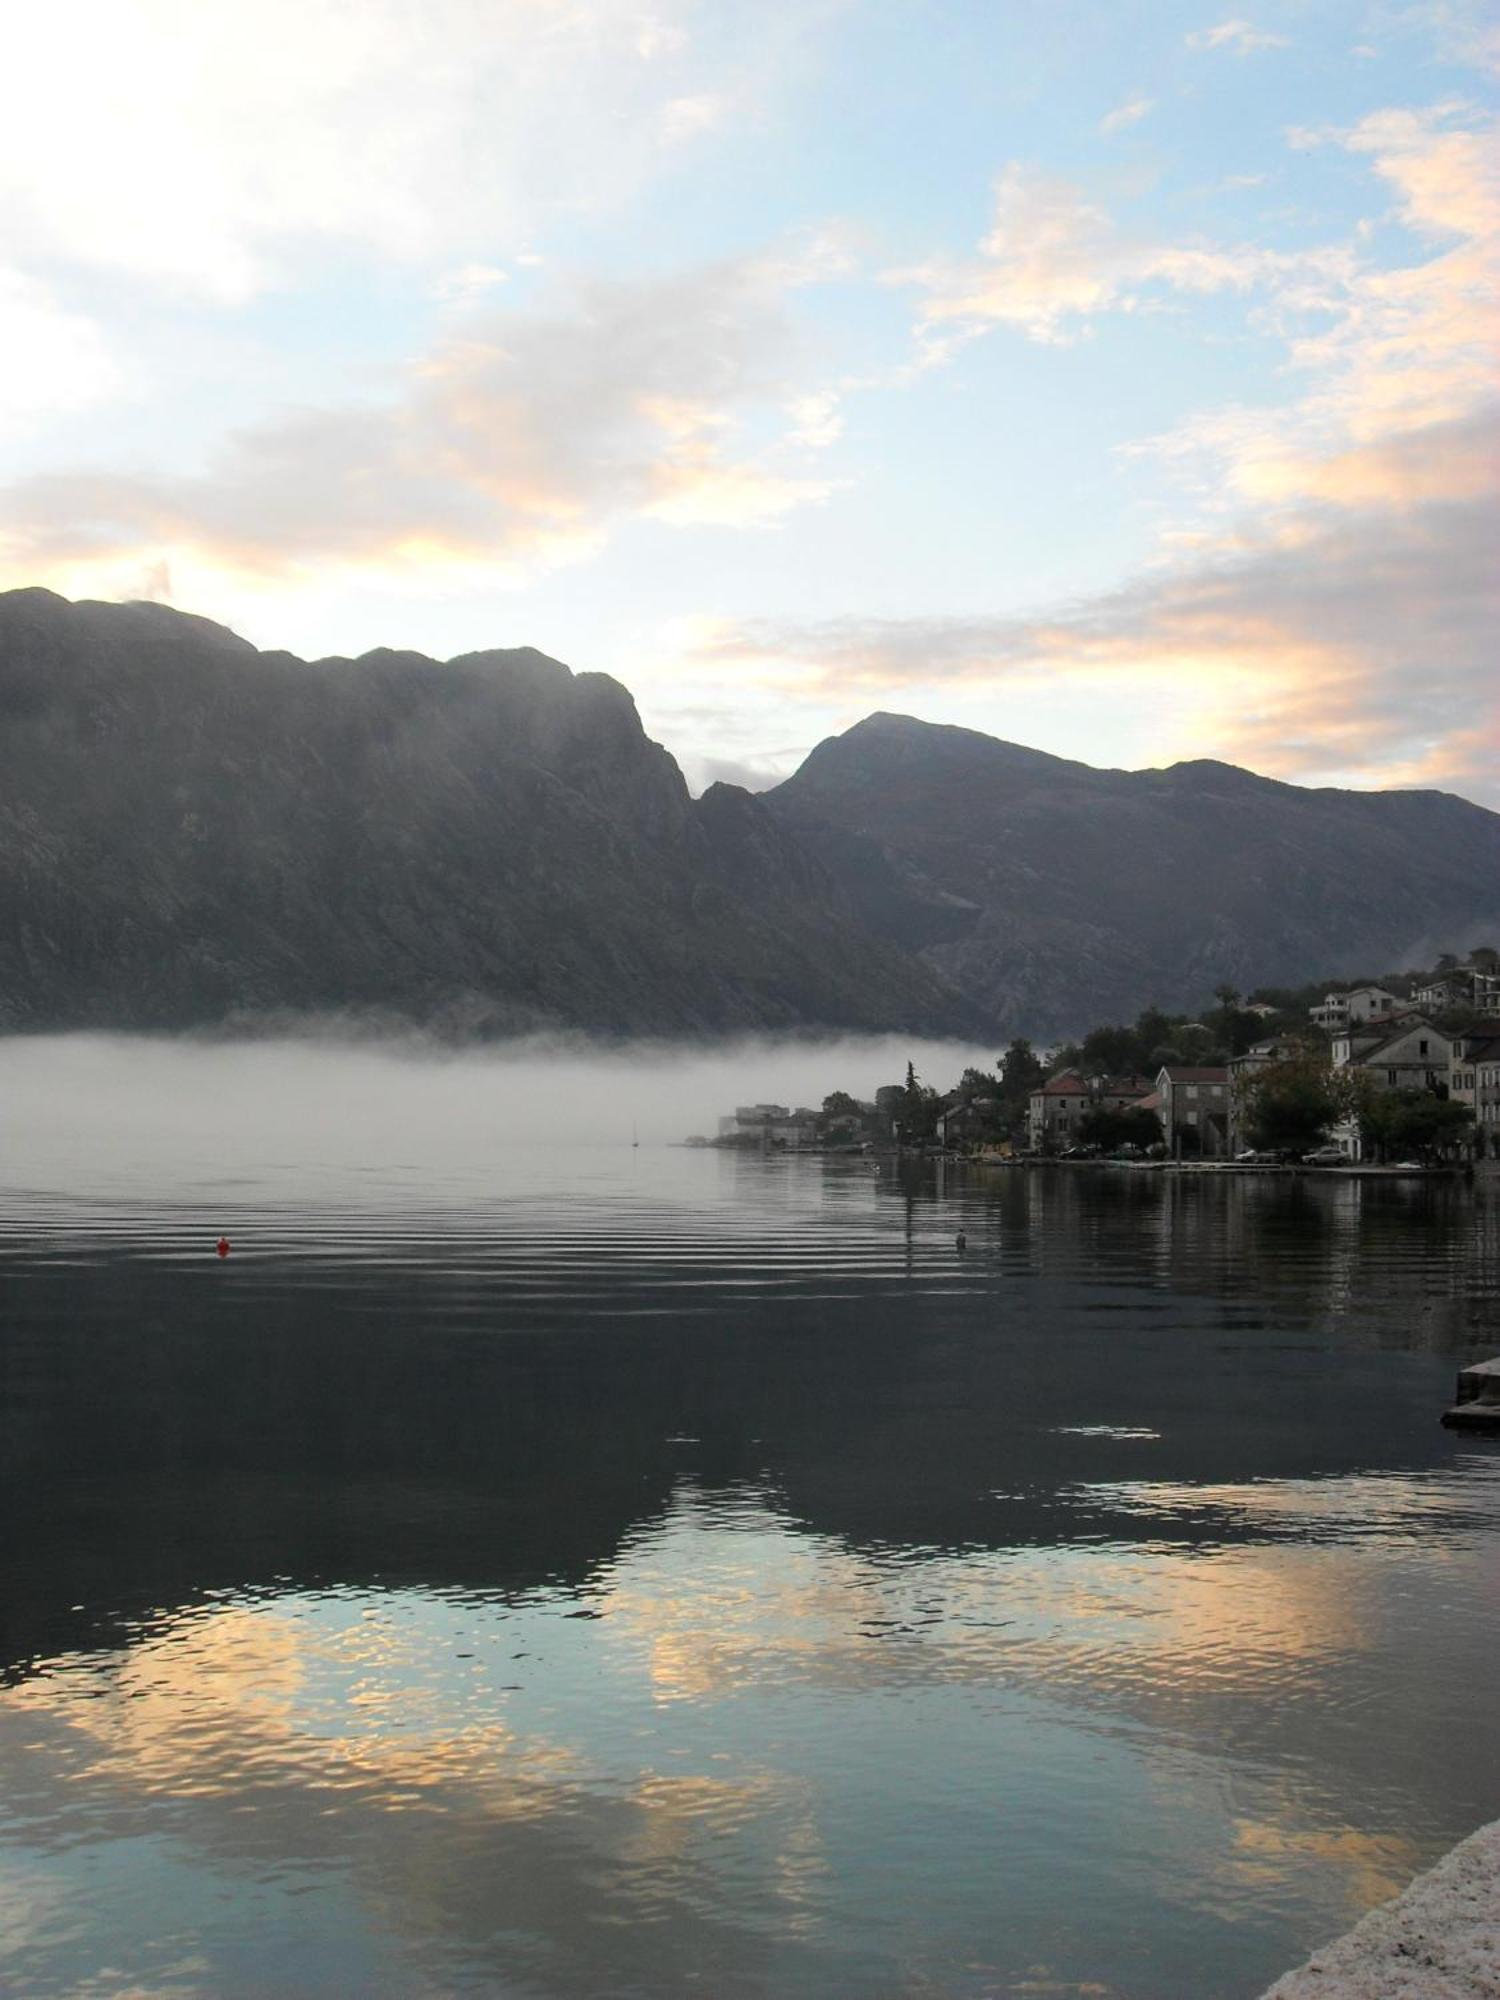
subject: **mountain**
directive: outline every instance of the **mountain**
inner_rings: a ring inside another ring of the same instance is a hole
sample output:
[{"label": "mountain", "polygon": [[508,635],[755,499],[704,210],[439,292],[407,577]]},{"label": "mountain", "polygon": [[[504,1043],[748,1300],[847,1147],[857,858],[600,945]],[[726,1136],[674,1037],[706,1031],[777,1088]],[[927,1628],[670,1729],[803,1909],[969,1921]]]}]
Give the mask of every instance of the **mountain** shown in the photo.
[{"label": "mountain", "polygon": [[1432,791],[1363,792],[1298,788],[1209,760],[1144,772],[1104,771],[957,728],[879,713],[818,746],[789,780],[763,796],[772,813],[817,853],[871,928],[919,956],[1009,1029],[1047,1037],[1134,1015],[1147,1004],[1196,1009],[1217,985],[1299,984],[1316,977],[1394,969],[1464,943],[1500,941],[1500,816],[1454,796]]},{"label": "mountain", "polygon": [[679,1035],[826,1026],[964,1035],[988,1029],[981,1009],[954,993],[926,963],[870,929],[788,821],[736,787],[717,786],[695,803],[670,755],[646,737],[628,692],[604,674],[577,673],[531,649],[476,653],[444,663],[390,650],[314,663],[257,650],[222,627],[157,606],[71,603],[41,590],[0,593],[0,1028],[178,1028],[204,1024],[288,1024],[332,1012],[486,1035],[556,1027],[615,1033]]},{"label": "mountain", "polygon": [[694,802],[671,756],[647,737],[625,688],[527,649],[475,653],[444,663],[401,651],[308,663],[161,606],[81,603],[29,589],[0,595],[0,1029],[278,1026],[332,1014],[480,1035],[555,1027],[633,1035],[699,1035],[758,1029],[844,1028],[986,1038],[1009,1029],[1046,1037],[1160,1005],[1194,1008],[1224,979],[1242,986],[1380,969],[1500,935],[1500,817],[1442,793],[1305,790],[1209,761],[1138,773],[1099,770],[959,729],[878,714],[816,748],[793,778],[762,797],[719,784]]}]

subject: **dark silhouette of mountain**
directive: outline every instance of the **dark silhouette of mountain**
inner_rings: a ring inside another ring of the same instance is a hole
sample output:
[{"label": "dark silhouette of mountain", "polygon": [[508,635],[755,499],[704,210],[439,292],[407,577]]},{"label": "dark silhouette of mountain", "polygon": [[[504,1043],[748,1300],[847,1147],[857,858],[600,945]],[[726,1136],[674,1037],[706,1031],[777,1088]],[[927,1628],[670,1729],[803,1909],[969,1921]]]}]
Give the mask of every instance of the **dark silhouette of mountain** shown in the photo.
[{"label": "dark silhouette of mountain", "polygon": [[1146,1004],[1195,1009],[1217,985],[1292,984],[1323,976],[1393,970],[1463,943],[1500,940],[1500,815],[1436,791],[1360,792],[1292,787],[1213,760],[1142,772],[1100,770],[960,729],[879,713],[817,747],[791,779],[764,796],[773,813],[814,848],[870,926],[920,956],[1007,1027],[1045,1037],[1136,1014]]},{"label": "dark silhouette of mountain", "polygon": [[1211,761],[1137,773],[1097,770],[963,730],[879,714],[819,746],[790,781],[762,797],[720,784],[694,802],[671,756],[646,736],[625,688],[527,649],[471,654],[446,663],[390,650],[314,663],[256,649],[218,625],[153,605],[72,604],[41,590],[0,593],[0,1028],[287,1026],[332,1013],[480,1036],[554,1027],[663,1036],[824,1027],[983,1036],[1012,1029],[1046,1037],[1159,1004],[1195,1008],[1221,980],[1244,986],[1379,969],[1500,934],[1500,817],[1444,793],[1307,791]]},{"label": "dark silhouette of mountain", "polygon": [[0,594],[0,1027],[17,1029],[283,1023],[336,1010],[478,1034],[561,1027],[642,1035],[824,1026],[964,1035],[988,1024],[919,959],[871,931],[789,824],[747,793],[721,785],[694,802],[671,756],[645,736],[629,693],[604,674],[578,673],[530,649],[472,654],[446,663],[390,650],[309,664],[284,653],[262,653],[219,626],[154,605],[73,604],[39,589]]}]

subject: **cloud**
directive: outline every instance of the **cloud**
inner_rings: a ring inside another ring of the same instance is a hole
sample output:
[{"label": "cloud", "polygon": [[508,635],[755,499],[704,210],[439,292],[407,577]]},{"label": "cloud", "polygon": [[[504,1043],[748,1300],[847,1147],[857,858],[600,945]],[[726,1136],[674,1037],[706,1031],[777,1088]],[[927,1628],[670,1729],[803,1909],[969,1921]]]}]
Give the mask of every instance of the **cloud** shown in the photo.
[{"label": "cloud", "polygon": [[1303,395],[1280,409],[1211,411],[1144,447],[1196,468],[1200,493],[1218,492],[1223,502],[1281,506],[1319,499],[1350,507],[1473,494],[1495,477],[1477,442],[1475,424],[1496,399],[1495,355],[1500,313],[1500,121],[1478,121],[1447,106],[1428,110],[1375,113],[1344,131],[1316,135],[1318,143],[1337,145],[1366,160],[1395,196],[1394,217],[1434,252],[1394,264],[1373,262],[1348,248],[1277,271],[1263,324],[1286,338],[1290,377],[1305,383]]},{"label": "cloud", "polygon": [[997,324],[1008,325],[1040,342],[1071,339],[1081,323],[1104,311],[1133,311],[1151,286],[1188,293],[1246,289],[1283,260],[1253,249],[1228,249],[1202,244],[1165,244],[1130,236],[1075,184],[1013,161],[995,179],[993,222],[976,258],[965,262],[935,262],[890,274],[889,282],[918,286],[924,290],[921,336],[930,353],[943,357],[953,344]]},{"label": "cloud", "polygon": [[731,100],[718,93],[702,93],[698,95],[675,98],[667,103],[661,114],[660,127],[662,138],[668,145],[675,145],[716,129],[724,123],[732,110]]},{"label": "cloud", "polygon": [[443,274],[434,287],[434,295],[444,302],[467,307],[509,281],[509,274],[504,268],[478,261],[469,261]]},{"label": "cloud", "polygon": [[117,394],[123,379],[100,329],[90,318],[64,308],[47,286],[21,272],[0,267],[0,432],[33,429],[43,417],[85,408]]},{"label": "cloud", "polygon": [[1109,135],[1135,125],[1147,117],[1155,108],[1155,99],[1140,97],[1121,104],[1100,120],[1098,129],[1102,134]]},{"label": "cloud", "polygon": [[[32,579],[80,565],[171,562],[270,575],[339,564],[497,564],[559,560],[594,547],[622,515],[652,516],[678,523],[762,524],[828,493],[830,482],[812,473],[807,406],[791,430],[782,416],[801,364],[784,305],[786,266],[742,261],[638,283],[587,283],[546,309],[463,319],[408,374],[398,395],[382,404],[306,410],[239,432],[203,472],[190,476],[99,470],[37,475],[0,492],[0,548],[12,573]],[[826,409],[811,442],[833,435]]]},{"label": "cloud", "polygon": [[704,665],[736,663],[789,696],[878,698],[897,687],[1072,685],[1085,703],[1090,685],[1122,678],[1162,705],[1162,737],[1184,752],[1204,745],[1270,772],[1375,783],[1440,782],[1495,799],[1500,757],[1500,696],[1493,665],[1493,634],[1500,619],[1500,569],[1493,561],[1493,499],[1486,497],[1356,517],[1312,516],[1258,534],[1246,529],[1212,554],[1142,578],[1126,588],[1035,617],[846,619],[810,625],[765,622],[728,626],[700,638]]},{"label": "cloud", "polygon": [[1212,27],[1188,33],[1185,44],[1196,51],[1211,51],[1225,49],[1241,57],[1259,50],[1290,46],[1286,37],[1255,28],[1249,21],[1233,17]]},{"label": "cloud", "polygon": [[701,631],[697,650],[704,665],[733,661],[780,695],[819,701],[959,686],[1090,691],[1121,680],[1161,712],[1161,733],[1179,753],[1210,749],[1278,773],[1346,782],[1443,784],[1500,802],[1500,690],[1492,637],[1499,627],[1500,391],[1494,372],[1500,280],[1500,128],[1457,105],[1375,112],[1350,127],[1310,136],[1364,162],[1392,199],[1389,219],[1407,233],[1404,260],[1377,262],[1359,241],[1290,256],[1130,244],[1076,194],[1009,173],[986,251],[985,283],[952,290],[952,311],[1008,319],[1036,337],[1054,337],[1070,316],[1128,304],[1148,278],[1212,288],[1243,279],[1259,331],[1282,338],[1292,396],[1278,407],[1213,409],[1135,448],[1165,463],[1196,505],[1187,527],[1164,539],[1162,561],[1124,588],[1041,615],[739,624]]},{"label": "cloud", "polygon": [[1440,60],[1500,76],[1500,21],[1496,17],[1492,0],[1408,0],[1402,17],[1425,27],[1431,34]]},{"label": "cloud", "polygon": [[757,793],[770,789],[784,780],[802,759],[806,749],[775,763],[763,759],[755,760],[708,756],[690,756],[683,763],[684,774],[696,796],[715,783],[729,784]]},{"label": "cloud", "polygon": [[776,0],[748,15],[703,16],[689,0],[483,0],[359,0],[224,0],[196,9],[172,0],[60,0],[20,12],[7,28],[8,72],[26,84],[9,92],[0,134],[0,228],[16,261],[33,268],[41,258],[113,272],[228,304],[279,284],[338,245],[396,262],[450,264],[509,252],[545,218],[620,205],[654,172],[691,156],[690,143],[752,103],[799,34],[817,31]]}]

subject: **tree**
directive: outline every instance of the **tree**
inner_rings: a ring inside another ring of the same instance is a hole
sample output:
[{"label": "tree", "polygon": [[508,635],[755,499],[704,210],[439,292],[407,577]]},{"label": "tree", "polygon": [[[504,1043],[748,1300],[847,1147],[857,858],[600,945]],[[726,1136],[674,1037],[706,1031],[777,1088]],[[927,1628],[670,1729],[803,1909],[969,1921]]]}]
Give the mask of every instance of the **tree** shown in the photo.
[{"label": "tree", "polygon": [[973,1067],[966,1067],[961,1076],[955,1094],[960,1101],[967,1103],[978,1097],[993,1097],[997,1091],[997,1080],[993,1075]]},{"label": "tree", "polygon": [[922,1085],[912,1064],[909,1060],[899,1114],[902,1140],[909,1144],[920,1144],[934,1135],[936,1128],[938,1101],[936,1092]]},{"label": "tree", "polygon": [[1138,1069],[1143,1061],[1149,1065],[1151,1057],[1156,1051],[1169,1046],[1173,1030],[1181,1023],[1156,1006],[1149,1006],[1138,1016],[1134,1031],[1137,1046],[1136,1065]]},{"label": "tree", "polygon": [[1085,1145],[1096,1146],[1105,1151],[1113,1151],[1127,1145],[1136,1147],[1143,1151],[1162,1142],[1163,1132],[1161,1121],[1157,1114],[1138,1105],[1130,1105],[1116,1109],[1101,1105],[1092,1107],[1082,1115],[1079,1125],[1079,1137]]},{"label": "tree", "polygon": [[1082,1067],[1087,1075],[1116,1075],[1133,1072],[1139,1053],[1135,1030],[1121,1025],[1096,1027],[1085,1036],[1081,1050]]},{"label": "tree", "polygon": [[1174,1028],[1172,1036],[1173,1061],[1189,1065],[1201,1065],[1210,1059],[1214,1048],[1212,1031],[1201,1022],[1182,1022]]},{"label": "tree", "polygon": [[896,1084],[879,1087],[875,1094],[875,1104],[882,1135],[888,1137],[895,1125],[899,1124],[902,1117],[905,1098],[904,1086]]},{"label": "tree", "polygon": [[1017,1037],[1008,1047],[999,1062],[999,1070],[1005,1095],[1025,1097],[1040,1084],[1044,1077],[1045,1071],[1029,1040]]},{"label": "tree", "polygon": [[825,1132],[832,1128],[842,1126],[862,1127],[868,1115],[867,1108],[847,1092],[834,1091],[823,1099],[818,1126]]},{"label": "tree", "polygon": [[1358,1113],[1362,1142],[1383,1160],[1410,1155],[1428,1163],[1452,1152],[1466,1141],[1474,1114],[1468,1106],[1421,1089],[1405,1088],[1394,1090],[1367,1089],[1361,1096]]},{"label": "tree", "polygon": [[1338,1085],[1327,1061],[1312,1053],[1269,1064],[1250,1077],[1243,1087],[1241,1124],[1253,1147],[1275,1151],[1306,1151],[1320,1144],[1344,1113],[1345,1105]]}]

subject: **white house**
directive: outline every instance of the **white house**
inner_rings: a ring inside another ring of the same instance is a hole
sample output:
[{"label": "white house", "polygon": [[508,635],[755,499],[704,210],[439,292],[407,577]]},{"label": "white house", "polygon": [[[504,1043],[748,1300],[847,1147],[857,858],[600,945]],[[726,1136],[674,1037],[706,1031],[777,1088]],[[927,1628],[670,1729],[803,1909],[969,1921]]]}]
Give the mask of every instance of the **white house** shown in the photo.
[{"label": "white house", "polygon": [[1387,1018],[1398,1012],[1404,1004],[1398,997],[1377,986],[1359,986],[1346,993],[1328,993],[1321,1003],[1309,1010],[1315,1024],[1331,1033],[1356,1025]]}]

